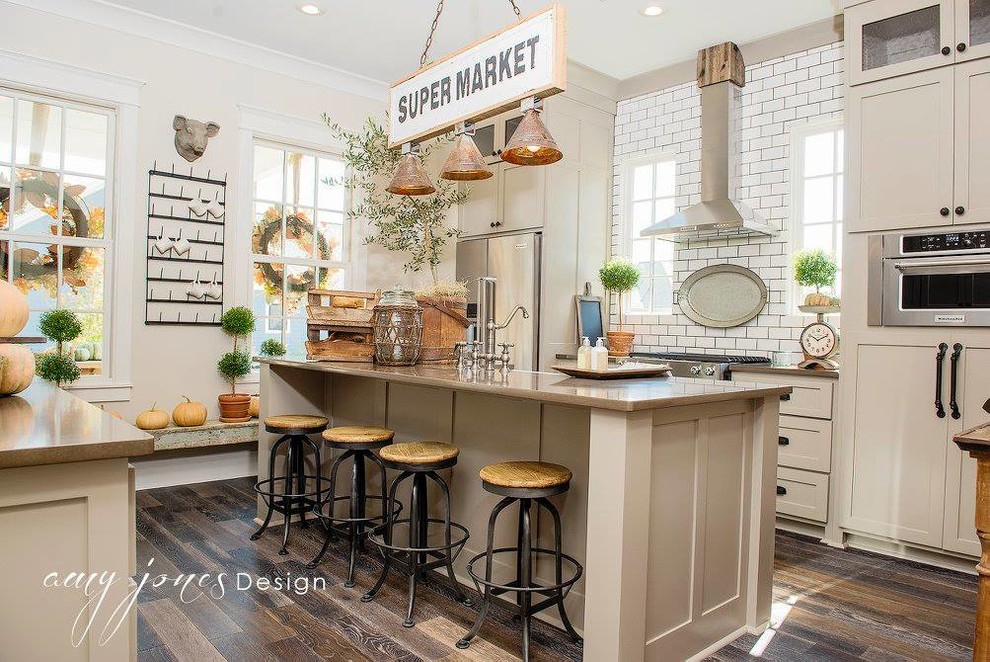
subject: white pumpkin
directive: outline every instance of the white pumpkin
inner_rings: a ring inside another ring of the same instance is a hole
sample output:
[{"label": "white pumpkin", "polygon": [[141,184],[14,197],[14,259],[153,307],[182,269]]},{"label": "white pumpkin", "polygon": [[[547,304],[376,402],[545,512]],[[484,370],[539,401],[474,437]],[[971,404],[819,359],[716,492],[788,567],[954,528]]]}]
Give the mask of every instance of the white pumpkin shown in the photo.
[{"label": "white pumpkin", "polygon": [[4,280],[0,280],[0,337],[14,337],[22,331],[27,323],[29,314],[28,305],[26,299],[16,287]]},{"label": "white pumpkin", "polygon": [[0,344],[0,356],[5,359],[4,364],[0,370],[0,395],[11,395],[25,390],[31,383],[35,375],[35,355],[26,346],[17,344]]}]

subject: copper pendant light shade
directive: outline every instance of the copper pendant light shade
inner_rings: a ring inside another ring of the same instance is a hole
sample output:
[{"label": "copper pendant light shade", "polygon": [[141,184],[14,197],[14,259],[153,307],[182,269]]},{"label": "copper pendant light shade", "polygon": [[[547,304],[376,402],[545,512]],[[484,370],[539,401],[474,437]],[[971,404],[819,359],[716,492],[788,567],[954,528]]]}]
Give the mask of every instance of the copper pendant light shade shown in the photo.
[{"label": "copper pendant light shade", "polygon": [[545,165],[557,162],[563,158],[563,154],[540,118],[537,110],[531,109],[526,112],[503,151],[501,157],[503,161],[518,165]]},{"label": "copper pendant light shade", "polygon": [[427,195],[437,192],[418,157],[413,153],[407,153],[403,159],[386,190],[393,194],[414,196]]},{"label": "copper pendant light shade", "polygon": [[472,181],[488,179],[494,174],[486,164],[479,149],[470,135],[462,134],[457,139],[453,148],[445,162],[440,175],[443,179],[455,181]]}]

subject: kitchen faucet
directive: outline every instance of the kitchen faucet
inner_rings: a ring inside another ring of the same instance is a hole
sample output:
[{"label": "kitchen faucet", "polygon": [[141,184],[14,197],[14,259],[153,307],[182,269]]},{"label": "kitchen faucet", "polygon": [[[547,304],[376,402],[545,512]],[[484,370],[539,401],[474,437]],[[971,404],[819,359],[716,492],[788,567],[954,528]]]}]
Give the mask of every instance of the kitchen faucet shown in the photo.
[{"label": "kitchen faucet", "polygon": [[[496,343],[496,332],[507,327],[512,321],[517,313],[521,312],[524,319],[530,318],[528,310],[523,306],[516,306],[506,319],[500,324],[495,321],[495,301],[496,279],[492,277],[483,277],[478,279],[478,337],[473,343],[467,343],[472,363],[477,366],[492,370],[496,367],[508,368],[510,363],[509,349],[514,346],[510,343]],[[496,353],[496,347],[500,347],[502,352]]]}]

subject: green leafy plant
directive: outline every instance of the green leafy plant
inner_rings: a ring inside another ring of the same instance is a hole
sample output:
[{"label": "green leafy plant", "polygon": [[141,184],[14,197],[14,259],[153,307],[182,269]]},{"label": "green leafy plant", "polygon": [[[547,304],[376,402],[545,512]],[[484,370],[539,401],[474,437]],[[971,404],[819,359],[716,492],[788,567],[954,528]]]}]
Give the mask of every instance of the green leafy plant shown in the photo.
[{"label": "green leafy plant", "polygon": [[229,309],[221,317],[221,327],[225,333],[233,338],[233,350],[224,354],[220,359],[217,365],[218,371],[227,379],[231,387],[231,394],[236,394],[236,380],[249,374],[251,367],[251,357],[249,353],[238,349],[238,342],[252,333],[255,327],[255,317],[251,309],[241,306]]},{"label": "green leafy plant", "polygon": [[[466,200],[467,194],[447,180],[435,179],[436,192],[428,196],[401,196],[390,193],[385,189],[403,157],[399,150],[389,148],[388,132],[383,123],[374,117],[368,117],[360,131],[345,130],[325,114],[321,117],[336,138],[344,144],[343,157],[349,169],[349,176],[339,180],[326,180],[331,185],[342,184],[354,192],[355,201],[348,213],[349,220],[366,219],[373,228],[373,233],[365,238],[365,243],[379,245],[388,250],[407,252],[411,256],[403,269],[408,272],[418,272],[428,267],[433,283],[438,283],[437,267],[441,263],[443,249],[447,241],[459,235],[459,230],[446,225],[449,209]],[[417,158],[424,162],[438,142],[423,146]],[[452,140],[447,136],[437,140],[446,144]]]},{"label": "green leafy plant", "polygon": [[269,338],[262,342],[260,346],[260,351],[262,355],[272,357],[279,357],[284,356],[287,352],[286,346],[281,342],[273,338]]},{"label": "green leafy plant", "polygon": [[794,271],[796,283],[804,287],[814,287],[817,294],[823,287],[831,287],[836,283],[837,265],[834,256],[819,249],[800,251],[794,256]]},{"label": "green leafy plant", "polygon": [[640,270],[626,259],[613,259],[601,267],[599,271],[599,277],[605,290],[619,295],[618,303],[620,324],[623,316],[622,307],[622,295],[631,290],[638,284],[640,277]]},{"label": "green leafy plant", "polygon": [[67,310],[53,310],[43,314],[39,321],[39,327],[43,335],[56,343],[55,352],[49,352],[38,355],[36,363],[36,373],[45,380],[53,382],[58,386],[71,383],[80,378],[81,372],[70,352],[66,351],[65,344],[74,341],[82,332],[82,325],[78,317],[74,312]]}]

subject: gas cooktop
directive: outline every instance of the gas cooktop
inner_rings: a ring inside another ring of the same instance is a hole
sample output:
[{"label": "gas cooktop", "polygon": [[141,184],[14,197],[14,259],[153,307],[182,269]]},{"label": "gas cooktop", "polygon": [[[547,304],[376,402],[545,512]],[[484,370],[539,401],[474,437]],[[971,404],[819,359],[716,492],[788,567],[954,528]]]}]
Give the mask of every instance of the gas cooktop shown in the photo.
[{"label": "gas cooktop", "polygon": [[726,380],[731,378],[731,366],[741,364],[769,364],[770,360],[764,357],[729,355],[680,353],[632,353],[631,358],[639,362],[656,363],[665,363],[671,366],[673,376],[688,377],[705,377]]}]

